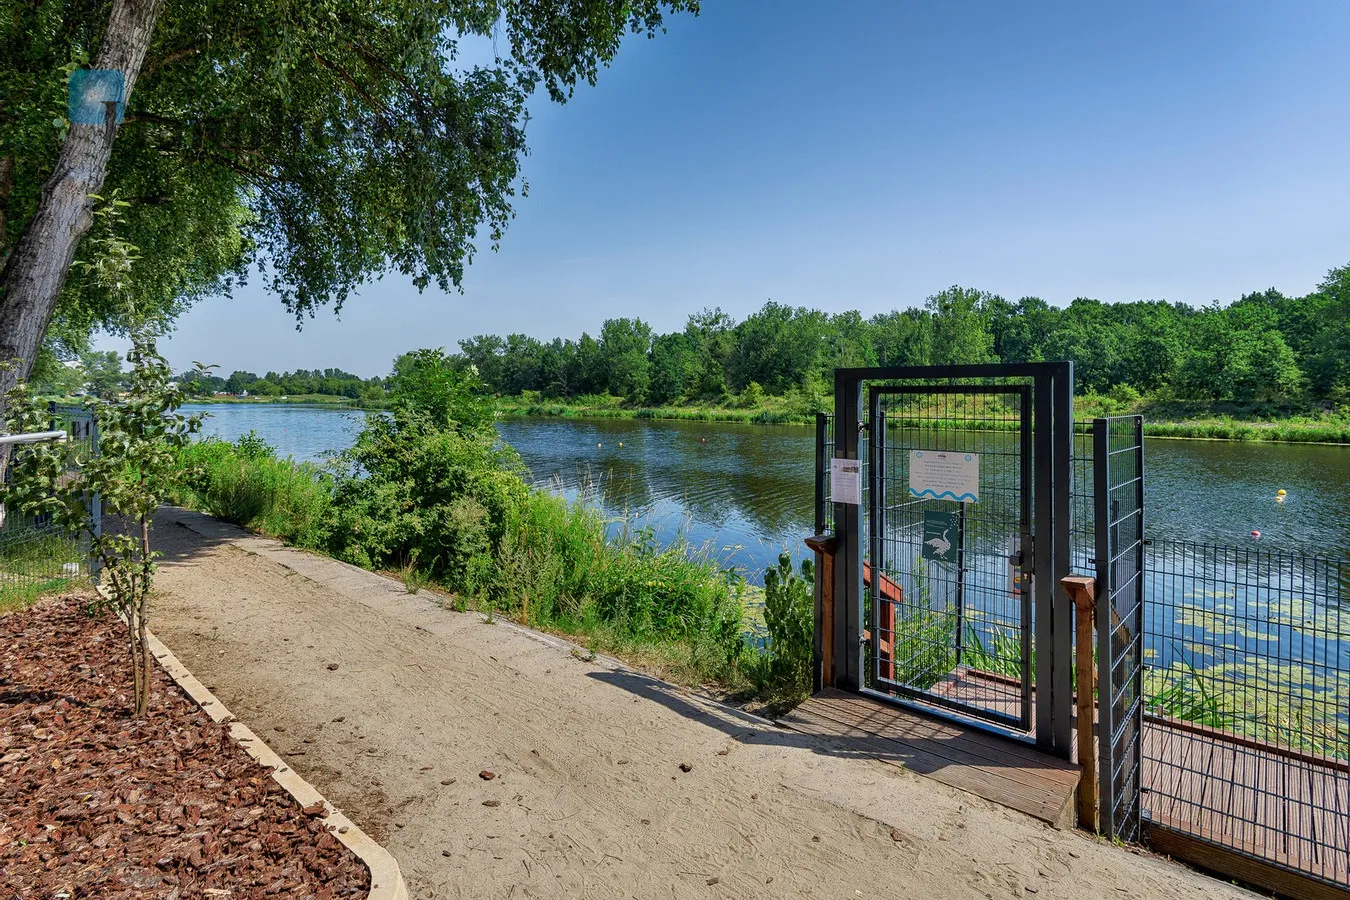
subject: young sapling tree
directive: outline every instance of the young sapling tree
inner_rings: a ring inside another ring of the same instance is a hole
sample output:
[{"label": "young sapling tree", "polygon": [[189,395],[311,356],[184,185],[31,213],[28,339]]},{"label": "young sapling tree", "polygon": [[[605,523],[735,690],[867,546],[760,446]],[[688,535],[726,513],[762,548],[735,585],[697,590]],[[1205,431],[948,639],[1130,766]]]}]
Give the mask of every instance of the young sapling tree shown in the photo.
[{"label": "young sapling tree", "polygon": [[[151,545],[151,523],[154,512],[165,499],[177,471],[178,452],[200,428],[201,417],[179,414],[184,394],[173,384],[170,368],[157,351],[153,333],[146,329],[134,337],[130,353],[130,391],[119,401],[90,398],[85,401],[99,427],[98,453],[71,461],[66,447],[58,443],[34,444],[22,450],[12,462],[11,482],[3,488],[5,502],[32,514],[47,514],[57,526],[88,542],[92,559],[97,561],[103,581],[97,606],[109,606],[124,620],[133,671],[135,716],[144,716],[148,706],[151,659],[146,641],[147,601],[152,587],[156,554]],[[49,413],[24,382],[7,395],[7,426],[12,434],[47,430]],[[89,498],[99,494],[111,527],[98,527]]]}]

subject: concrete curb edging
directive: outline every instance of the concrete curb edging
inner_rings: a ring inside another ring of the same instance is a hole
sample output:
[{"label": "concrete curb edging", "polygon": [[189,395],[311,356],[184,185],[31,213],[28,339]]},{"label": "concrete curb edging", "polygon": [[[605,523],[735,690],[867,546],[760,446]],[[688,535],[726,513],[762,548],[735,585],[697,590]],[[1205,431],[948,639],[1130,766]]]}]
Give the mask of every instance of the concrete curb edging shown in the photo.
[{"label": "concrete curb edging", "polygon": [[153,633],[146,631],[149,648],[166,672],[190,698],[200,706],[214,722],[228,724],[232,738],[259,764],[272,769],[272,777],[302,808],[321,802],[328,813],[324,820],[333,835],[353,853],[370,871],[371,885],[367,900],[408,900],[408,892],[398,864],[390,852],[370,837],[296,772],[288,767],[277,754],[231,713],[177,658]]}]

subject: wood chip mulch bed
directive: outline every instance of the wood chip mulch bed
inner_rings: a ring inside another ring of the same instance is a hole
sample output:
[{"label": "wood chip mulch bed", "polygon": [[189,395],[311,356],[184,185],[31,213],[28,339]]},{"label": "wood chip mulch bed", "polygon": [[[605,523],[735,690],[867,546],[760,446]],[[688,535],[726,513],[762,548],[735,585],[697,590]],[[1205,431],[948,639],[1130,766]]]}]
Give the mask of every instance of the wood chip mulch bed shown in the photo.
[{"label": "wood chip mulch bed", "polygon": [[130,665],[121,623],[107,615],[92,619],[82,612],[82,598],[68,597],[0,617],[0,898],[233,898],[364,898],[370,885],[368,869],[328,831],[319,808],[304,810],[229,737],[227,726],[213,722],[156,666],[149,714],[140,721],[131,719]]}]

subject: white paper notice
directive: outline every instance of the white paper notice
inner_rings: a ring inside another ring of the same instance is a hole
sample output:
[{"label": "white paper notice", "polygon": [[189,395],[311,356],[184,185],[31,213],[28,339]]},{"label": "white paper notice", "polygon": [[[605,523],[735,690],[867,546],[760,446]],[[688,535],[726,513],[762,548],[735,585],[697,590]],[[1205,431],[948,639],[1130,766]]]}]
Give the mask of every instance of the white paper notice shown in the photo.
[{"label": "white paper notice", "polygon": [[909,456],[909,489],[912,496],[921,498],[953,500],[963,502],[979,502],[979,454],[926,450],[911,450]]},{"label": "white paper notice", "polygon": [[831,502],[836,503],[857,505],[861,504],[861,464],[859,460],[833,458],[831,462],[830,496]]}]

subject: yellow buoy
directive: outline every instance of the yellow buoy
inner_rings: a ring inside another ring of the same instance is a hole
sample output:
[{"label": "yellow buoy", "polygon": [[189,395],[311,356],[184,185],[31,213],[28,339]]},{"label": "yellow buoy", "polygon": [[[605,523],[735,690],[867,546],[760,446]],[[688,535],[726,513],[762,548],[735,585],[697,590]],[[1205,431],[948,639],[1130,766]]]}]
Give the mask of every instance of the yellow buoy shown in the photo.
[{"label": "yellow buoy", "polygon": [[620,442],[618,443],[618,447],[622,448],[624,443]]}]

